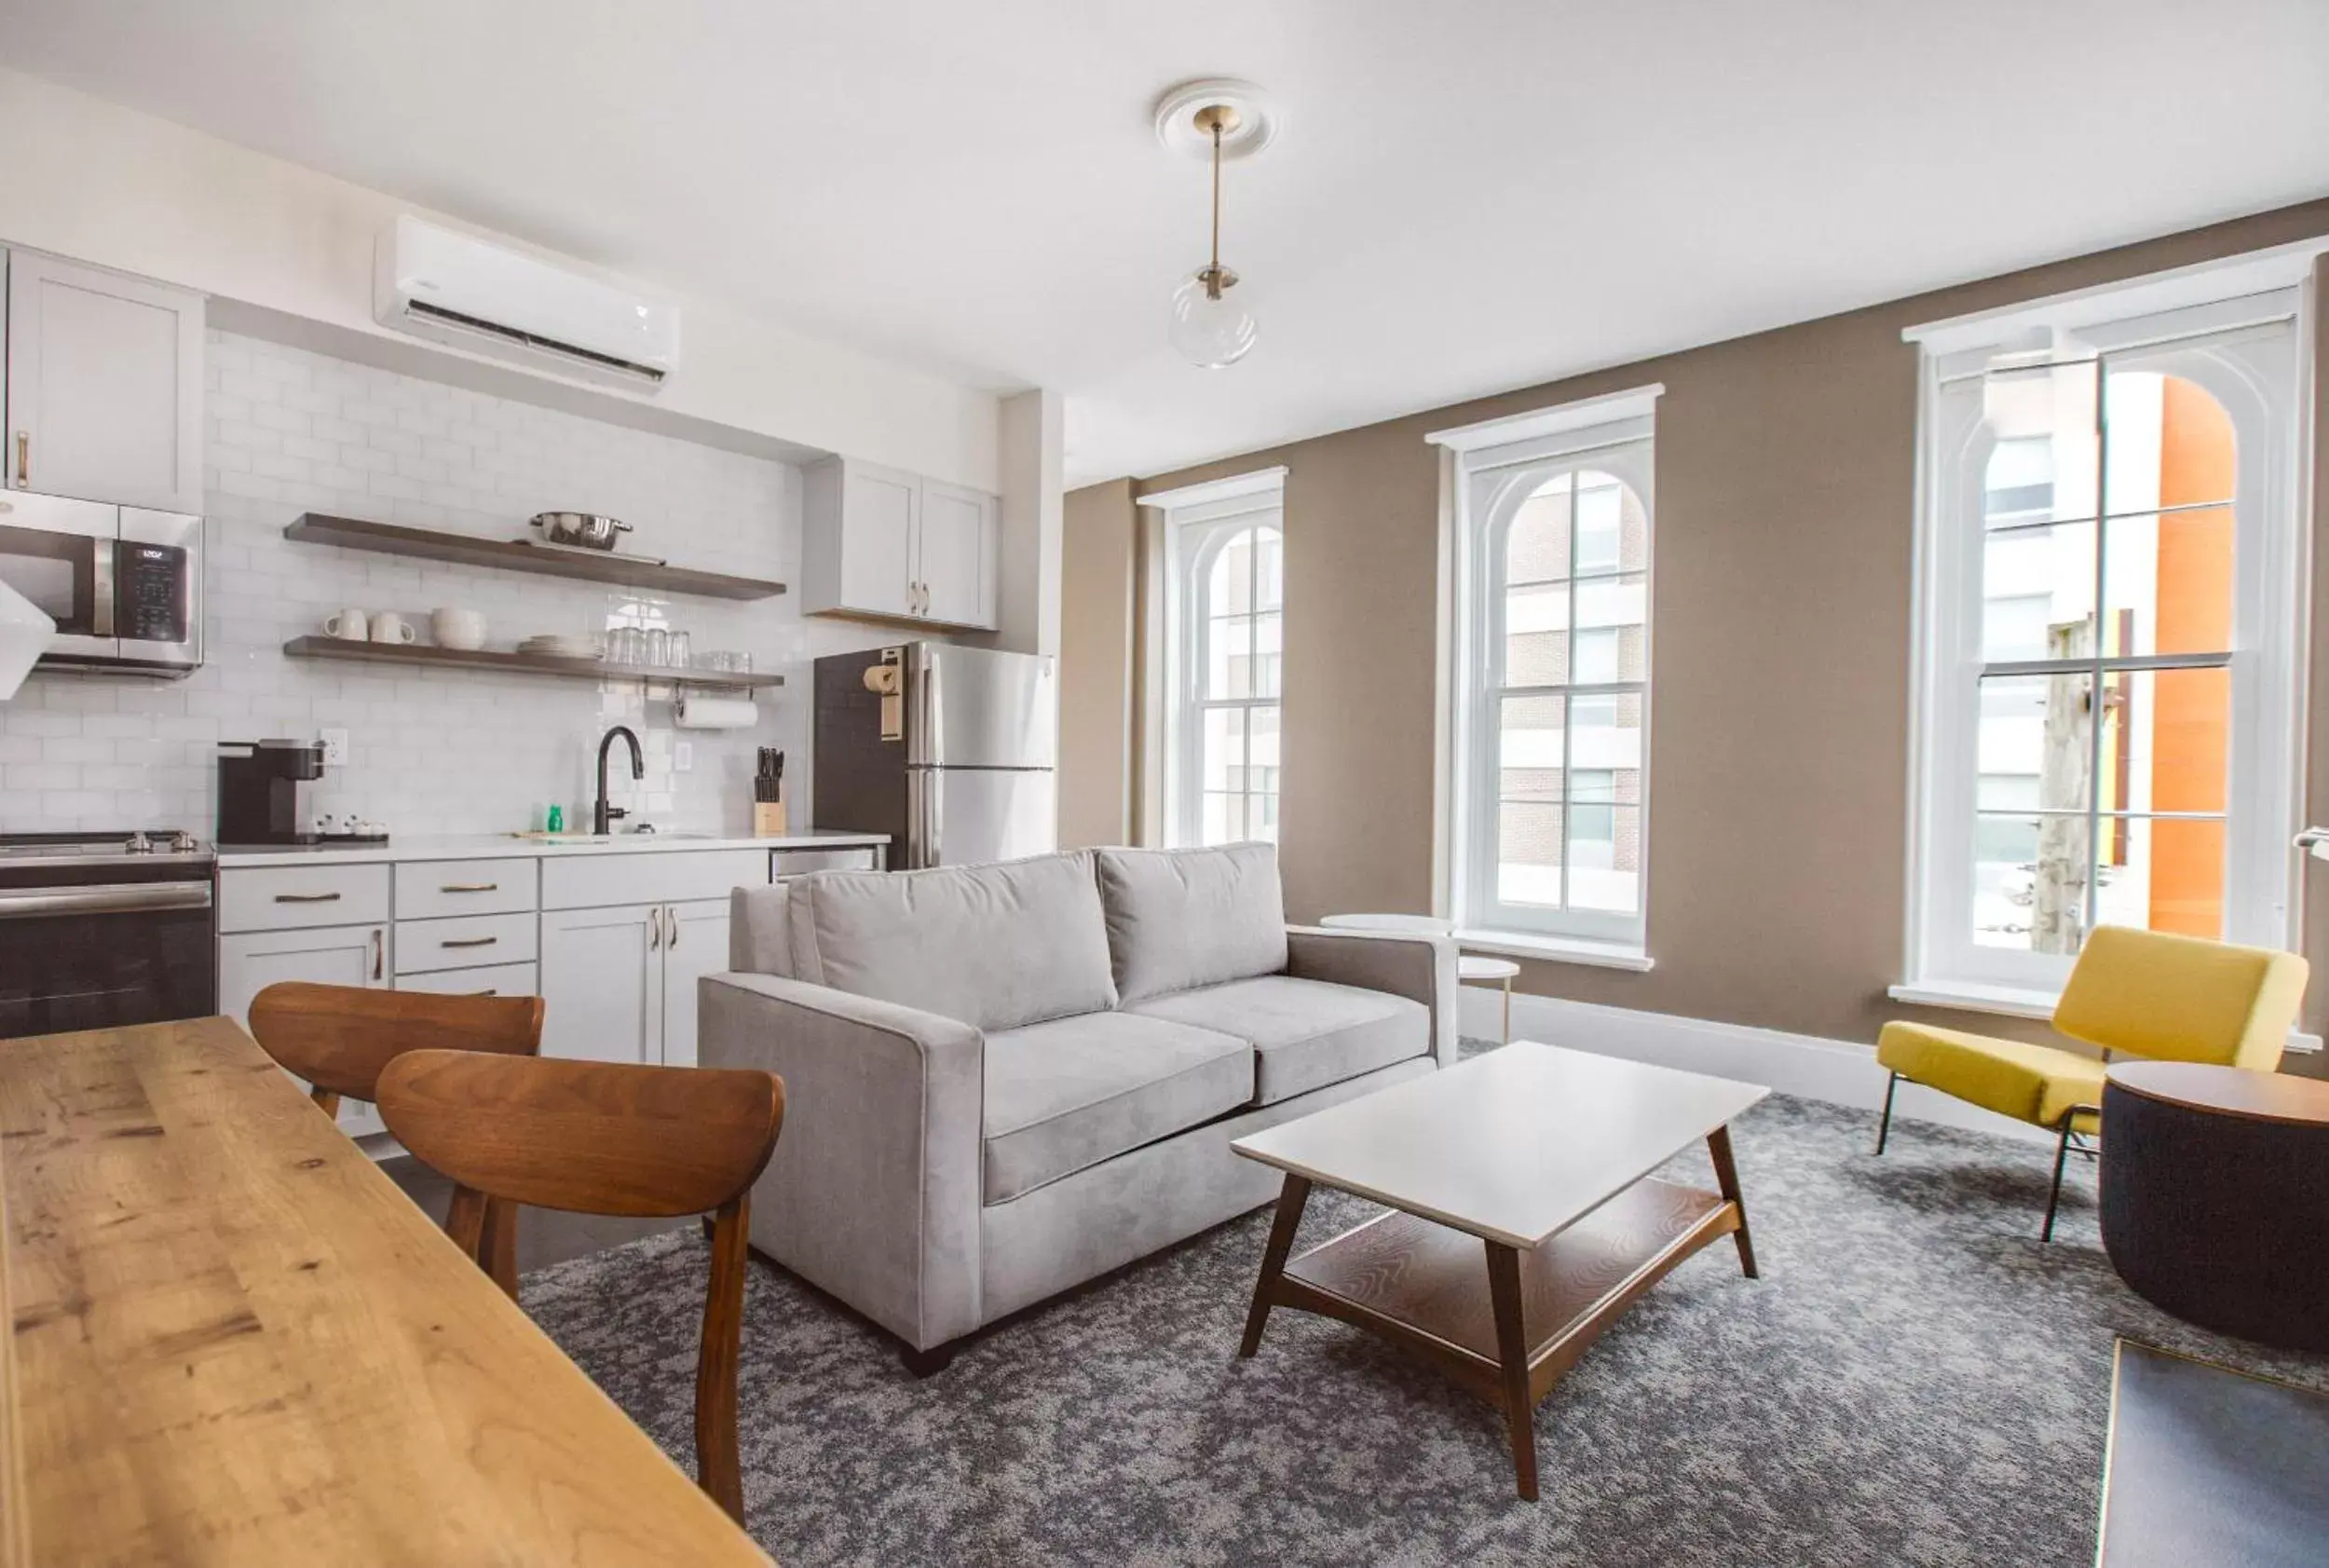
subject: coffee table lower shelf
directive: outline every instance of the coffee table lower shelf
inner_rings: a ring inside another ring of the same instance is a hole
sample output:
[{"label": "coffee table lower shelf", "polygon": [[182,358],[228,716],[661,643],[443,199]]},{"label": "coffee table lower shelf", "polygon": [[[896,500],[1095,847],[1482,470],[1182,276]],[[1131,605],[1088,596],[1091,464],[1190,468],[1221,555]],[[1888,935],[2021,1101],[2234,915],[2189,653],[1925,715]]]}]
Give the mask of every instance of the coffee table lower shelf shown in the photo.
[{"label": "coffee table lower shelf", "polygon": [[[1536,1497],[1532,1410],[1596,1337],[1657,1280],[1709,1242],[1744,1229],[1741,1205],[1723,1195],[1655,1179],[1643,1179],[1535,1248],[1520,1248],[1489,1241],[1402,1211],[1390,1211],[1271,1270],[1265,1261],[1243,1354],[1253,1355],[1271,1306],[1287,1306],[1332,1316],[1371,1330],[1441,1368],[1507,1415],[1520,1497]],[[1288,1239],[1307,1196],[1308,1181],[1290,1177],[1279,1215]],[[1752,1275],[1751,1253],[1741,1244],[1742,1265]]]}]

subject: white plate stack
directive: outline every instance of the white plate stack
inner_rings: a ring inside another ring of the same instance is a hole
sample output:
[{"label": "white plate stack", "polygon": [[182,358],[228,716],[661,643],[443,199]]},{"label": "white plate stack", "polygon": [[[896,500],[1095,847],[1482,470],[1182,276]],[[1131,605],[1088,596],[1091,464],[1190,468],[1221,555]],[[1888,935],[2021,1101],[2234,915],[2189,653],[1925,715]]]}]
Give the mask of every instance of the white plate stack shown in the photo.
[{"label": "white plate stack", "polygon": [[568,659],[595,661],[602,657],[599,640],[591,636],[558,634],[542,634],[525,639],[518,645],[518,652]]}]

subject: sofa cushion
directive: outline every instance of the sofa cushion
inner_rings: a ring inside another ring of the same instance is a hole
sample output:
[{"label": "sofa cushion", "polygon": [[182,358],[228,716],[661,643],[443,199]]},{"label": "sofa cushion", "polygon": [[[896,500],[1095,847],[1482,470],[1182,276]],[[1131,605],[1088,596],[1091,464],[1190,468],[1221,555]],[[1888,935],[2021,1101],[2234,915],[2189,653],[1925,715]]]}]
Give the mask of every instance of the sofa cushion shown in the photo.
[{"label": "sofa cushion", "polygon": [[1254,1053],[1245,1041],[1169,1021],[1112,1012],[1069,1017],[987,1034],[985,1053],[984,1197],[996,1204],[1236,1109],[1251,1098]]},{"label": "sofa cushion", "polygon": [[991,865],[896,873],[825,871],[792,879],[787,917],[793,975],[798,979],[917,1008],[994,1031],[1116,1005],[1106,932],[1089,851]]},{"label": "sofa cushion", "polygon": [[732,891],[729,968],[734,971],[788,978],[792,976],[787,912],[789,890],[782,884],[763,887],[738,887]]},{"label": "sofa cushion", "polygon": [[1102,849],[1096,852],[1099,885],[1117,990],[1124,1002],[1284,970],[1287,954],[1283,900],[1274,845],[1246,843],[1213,848],[1179,850]]},{"label": "sofa cushion", "polygon": [[1430,1043],[1430,1012],[1419,1002],[1403,997],[1316,980],[1270,975],[1142,1001],[1128,1007],[1137,1016],[1164,1019],[1242,1038],[1252,1044],[1257,1054],[1256,1081],[1250,1102],[1257,1106],[1275,1103],[1426,1053]]}]

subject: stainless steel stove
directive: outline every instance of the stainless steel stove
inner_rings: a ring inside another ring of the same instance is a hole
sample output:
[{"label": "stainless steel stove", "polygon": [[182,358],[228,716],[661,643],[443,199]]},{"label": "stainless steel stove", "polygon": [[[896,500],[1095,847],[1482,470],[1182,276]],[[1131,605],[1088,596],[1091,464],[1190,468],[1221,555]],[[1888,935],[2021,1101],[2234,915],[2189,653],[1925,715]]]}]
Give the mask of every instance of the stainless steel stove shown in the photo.
[{"label": "stainless steel stove", "polygon": [[214,852],[184,830],[126,830],[107,833],[0,834],[0,1039],[205,1016],[215,1011]]}]

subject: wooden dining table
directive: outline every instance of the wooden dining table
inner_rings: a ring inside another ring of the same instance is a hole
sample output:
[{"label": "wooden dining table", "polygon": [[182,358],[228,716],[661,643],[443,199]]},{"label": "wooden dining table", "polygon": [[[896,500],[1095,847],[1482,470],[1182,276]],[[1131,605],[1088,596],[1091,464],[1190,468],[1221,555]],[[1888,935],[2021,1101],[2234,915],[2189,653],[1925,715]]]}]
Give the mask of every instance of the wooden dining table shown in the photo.
[{"label": "wooden dining table", "polygon": [[0,1563],[470,1564],[627,1563],[767,1564],[770,1560],[229,1018],[214,1018],[0,1042],[0,1290],[13,1329],[0,1347]]}]

